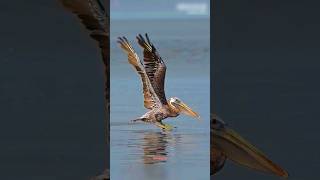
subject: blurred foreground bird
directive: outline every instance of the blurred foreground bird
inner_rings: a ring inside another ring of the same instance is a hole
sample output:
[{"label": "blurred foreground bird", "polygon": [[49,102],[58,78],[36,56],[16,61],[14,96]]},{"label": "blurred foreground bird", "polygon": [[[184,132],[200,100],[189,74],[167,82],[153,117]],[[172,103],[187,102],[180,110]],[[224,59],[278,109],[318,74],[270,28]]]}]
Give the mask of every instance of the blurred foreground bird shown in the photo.
[{"label": "blurred foreground bird", "polygon": [[173,128],[169,125],[163,123],[162,120],[171,117],[176,117],[182,113],[198,119],[200,118],[199,114],[194,111],[184,103],[177,97],[173,97],[168,100],[166,98],[164,87],[166,69],[166,65],[151,42],[147,34],[145,34],[146,40],[144,38],[141,34],[136,37],[139,45],[142,47],[144,56],[144,63],[142,63],[133,48],[125,37],[118,38],[118,42],[123,50],[128,54],[128,59],[129,63],[133,66],[141,78],[143,87],[144,103],[145,108],[150,110],[142,116],[132,121],[141,121],[154,124],[159,127],[165,130],[169,130]]},{"label": "blurred foreground bird", "polygon": [[211,123],[211,175],[213,175],[222,169],[227,159],[231,160],[238,164],[245,166],[249,168],[283,177],[288,177],[288,173],[279,166],[270,160],[259,150],[252,145],[231,129],[219,118],[215,115],[212,116]]}]

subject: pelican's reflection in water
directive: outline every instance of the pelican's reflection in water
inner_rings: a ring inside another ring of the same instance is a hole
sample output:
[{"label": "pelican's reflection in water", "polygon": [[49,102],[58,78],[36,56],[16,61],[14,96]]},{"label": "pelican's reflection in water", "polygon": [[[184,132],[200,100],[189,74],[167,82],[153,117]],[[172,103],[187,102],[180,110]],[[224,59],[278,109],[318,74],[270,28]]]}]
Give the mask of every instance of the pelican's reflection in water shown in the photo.
[{"label": "pelican's reflection in water", "polygon": [[144,154],[143,155],[143,162],[146,164],[153,164],[161,162],[166,162],[168,159],[168,153],[167,149],[168,143],[172,142],[172,136],[170,133],[162,132],[146,132],[143,139],[144,140],[142,146]]},{"label": "pelican's reflection in water", "polygon": [[198,179],[196,175],[192,173],[179,173],[182,172],[190,172],[195,169],[200,170],[207,169],[202,172],[208,172],[207,174],[201,174],[199,179],[205,179],[209,176],[209,138],[208,133],[202,129],[186,128],[178,128],[168,132],[159,130],[157,127],[150,128],[149,124],[135,124],[128,126],[122,123],[111,123],[111,137],[113,140],[111,144],[111,152],[113,156],[111,156],[111,179],[130,179],[134,180],[143,179],[161,180],[166,179]]}]

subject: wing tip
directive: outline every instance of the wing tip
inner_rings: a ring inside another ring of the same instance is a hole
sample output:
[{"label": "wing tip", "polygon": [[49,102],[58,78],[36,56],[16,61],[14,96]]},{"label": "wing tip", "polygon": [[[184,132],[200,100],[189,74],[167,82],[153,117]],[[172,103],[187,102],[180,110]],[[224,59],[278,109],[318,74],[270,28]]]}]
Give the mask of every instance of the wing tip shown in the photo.
[{"label": "wing tip", "polygon": [[125,36],[122,36],[117,38],[117,43],[119,43],[121,48],[128,52],[128,53],[133,51],[133,49],[128,40]]},{"label": "wing tip", "polygon": [[[138,42],[139,45],[143,48],[151,52],[155,51],[155,49],[149,38],[148,33],[145,33],[145,38],[140,34],[137,35],[136,38]],[[146,41],[145,39],[146,37]]]}]

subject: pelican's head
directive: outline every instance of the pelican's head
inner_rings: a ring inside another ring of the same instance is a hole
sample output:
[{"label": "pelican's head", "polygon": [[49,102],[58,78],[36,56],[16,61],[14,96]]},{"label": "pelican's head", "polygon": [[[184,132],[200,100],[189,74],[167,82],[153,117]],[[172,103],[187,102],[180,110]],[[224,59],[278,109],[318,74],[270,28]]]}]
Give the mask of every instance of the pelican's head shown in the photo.
[{"label": "pelican's head", "polygon": [[178,98],[177,97],[173,97],[169,99],[169,103],[178,113],[182,113],[181,112],[192,117],[197,119],[200,120],[200,117],[198,113],[194,111],[184,103]]}]

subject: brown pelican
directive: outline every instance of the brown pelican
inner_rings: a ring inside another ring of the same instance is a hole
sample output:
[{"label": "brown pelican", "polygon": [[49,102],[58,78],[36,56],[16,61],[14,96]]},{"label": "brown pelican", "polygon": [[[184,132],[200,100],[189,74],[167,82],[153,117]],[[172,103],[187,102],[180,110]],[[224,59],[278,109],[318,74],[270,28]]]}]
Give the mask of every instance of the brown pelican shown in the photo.
[{"label": "brown pelican", "polygon": [[[90,31],[90,35],[93,39],[97,41],[101,51],[102,58],[104,66],[105,80],[105,112],[106,120],[105,118],[106,130],[105,134],[106,140],[106,144],[109,144],[109,98],[110,100],[109,91],[110,86],[109,71],[110,71],[109,66],[109,56],[110,52],[109,45],[109,17],[106,10],[110,9],[109,8],[109,0],[106,1],[105,6],[103,4],[100,0],[59,0],[65,8],[73,13],[78,16],[84,26]],[[92,179],[106,180],[109,179],[109,171],[107,168],[103,173],[103,175],[98,176]]]},{"label": "brown pelican", "polygon": [[288,177],[288,173],[279,166],[270,160],[260,151],[244,139],[234,131],[227,126],[222,120],[215,115],[212,116],[211,123],[211,159],[211,175],[212,175],[219,171],[224,165],[227,158],[239,164],[247,167],[253,169],[268,173],[274,174],[283,177]]},{"label": "brown pelican", "polygon": [[142,81],[144,98],[144,107],[150,110],[139,118],[132,121],[141,121],[151,123],[153,123],[162,129],[169,130],[173,128],[171,126],[163,123],[162,120],[168,117],[177,117],[181,112],[192,117],[199,119],[200,117],[199,115],[179,99],[176,97],[171,98],[167,100],[165,95],[164,86],[166,67],[165,63],[159,55],[156,49],[150,40],[146,33],[146,42],[142,35],[139,34],[137,37],[138,44],[142,47],[144,56],[144,63],[143,65],[138,56],[128,41],[125,37],[119,37],[118,42],[123,50],[128,54],[128,60],[130,64],[132,64],[140,76]]}]

